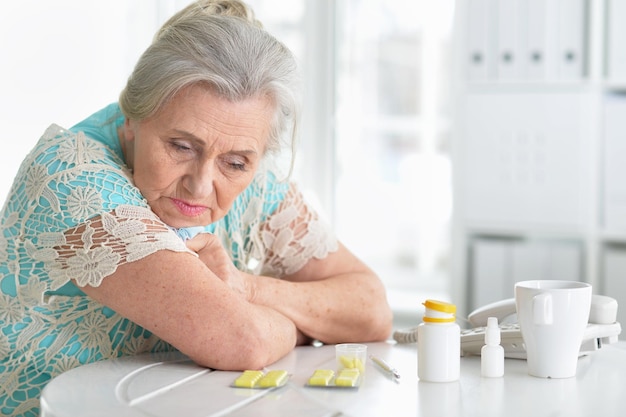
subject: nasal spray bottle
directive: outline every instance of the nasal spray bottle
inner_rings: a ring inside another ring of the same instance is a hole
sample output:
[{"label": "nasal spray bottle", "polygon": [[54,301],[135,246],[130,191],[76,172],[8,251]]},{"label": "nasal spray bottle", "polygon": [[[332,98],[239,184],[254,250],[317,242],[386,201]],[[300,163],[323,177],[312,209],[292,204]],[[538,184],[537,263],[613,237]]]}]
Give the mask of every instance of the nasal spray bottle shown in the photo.
[{"label": "nasal spray bottle", "polygon": [[500,345],[501,339],[500,329],[498,325],[498,319],[495,317],[489,317],[485,333],[485,344],[481,349],[481,375],[484,377],[502,377],[504,373],[504,348]]},{"label": "nasal spray bottle", "polygon": [[432,300],[426,300],[423,304],[426,308],[422,323],[418,324],[418,376],[420,380],[432,382],[449,382],[458,380],[460,375],[460,328],[455,319],[456,308],[455,304]]}]

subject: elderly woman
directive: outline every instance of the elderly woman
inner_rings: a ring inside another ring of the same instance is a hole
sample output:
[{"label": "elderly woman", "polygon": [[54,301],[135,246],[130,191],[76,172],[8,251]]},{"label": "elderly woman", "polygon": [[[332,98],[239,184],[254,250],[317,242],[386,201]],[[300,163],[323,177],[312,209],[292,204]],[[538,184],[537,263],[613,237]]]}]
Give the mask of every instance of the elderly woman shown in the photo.
[{"label": "elderly woman", "polygon": [[16,415],[35,415],[40,391],[46,382],[63,371],[85,363],[139,352],[178,349],[202,366],[226,370],[258,369],[275,361],[298,345],[315,339],[326,343],[384,340],[391,331],[391,315],[383,286],[377,276],[335,239],[292,182],[274,168],[273,158],[281,149],[293,146],[297,115],[294,59],[288,50],[265,31],[240,17],[216,16],[212,0],[191,5],[168,21],[138,62],[117,104],[112,104],[68,130],[52,125],[22,163],[0,218],[0,413]]}]

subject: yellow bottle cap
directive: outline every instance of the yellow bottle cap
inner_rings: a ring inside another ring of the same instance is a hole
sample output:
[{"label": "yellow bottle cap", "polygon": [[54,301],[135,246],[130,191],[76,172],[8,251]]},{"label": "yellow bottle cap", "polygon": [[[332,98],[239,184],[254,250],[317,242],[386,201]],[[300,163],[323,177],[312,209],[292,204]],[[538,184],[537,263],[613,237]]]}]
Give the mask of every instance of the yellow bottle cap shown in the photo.
[{"label": "yellow bottle cap", "polygon": [[428,299],[422,304],[428,309],[440,312],[452,314],[456,314],[456,305],[442,301],[432,300]]}]

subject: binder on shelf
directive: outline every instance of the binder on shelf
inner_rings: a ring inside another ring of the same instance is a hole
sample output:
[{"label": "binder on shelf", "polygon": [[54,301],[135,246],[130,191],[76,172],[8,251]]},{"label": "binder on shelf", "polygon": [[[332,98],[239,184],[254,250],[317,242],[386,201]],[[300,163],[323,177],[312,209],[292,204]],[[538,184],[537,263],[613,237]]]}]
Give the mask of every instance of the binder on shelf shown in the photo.
[{"label": "binder on shelf", "polygon": [[548,52],[548,31],[551,27],[548,22],[549,10],[547,0],[527,0],[525,4],[525,9],[523,15],[525,15],[525,31],[526,47],[524,53],[523,60],[526,78],[533,80],[545,80],[548,76],[548,66],[553,57]]},{"label": "binder on shelf", "polygon": [[[579,80],[585,75],[586,49],[586,0],[468,0],[467,27],[468,48],[467,53],[469,81],[565,80]],[[615,53],[609,52],[608,62],[610,72],[619,73],[619,81],[626,81],[626,48],[618,48],[622,43],[617,39],[623,39],[626,43],[626,29],[620,23],[626,19],[626,2],[617,0],[609,0],[611,11],[608,15],[611,22],[609,37],[616,40],[613,42]]]},{"label": "binder on shelf", "polygon": [[626,2],[622,0],[608,0],[607,7],[607,74],[608,80],[615,83],[626,83],[626,25],[623,24],[626,22]]},{"label": "binder on shelf", "polygon": [[582,78],[584,74],[585,42],[584,42],[586,30],[585,19],[585,0],[557,0],[558,4],[557,14],[558,42],[556,56],[558,71],[558,78],[561,80],[577,80]]},{"label": "binder on shelf", "polygon": [[626,176],[626,138],[626,121],[623,117],[626,113],[626,95],[611,94],[604,97],[604,136],[603,140],[604,158],[603,162],[604,170],[603,174],[604,182],[604,228],[609,232],[626,232],[626,181],[623,180]]},{"label": "binder on shelf", "polygon": [[[619,246],[606,246],[604,252],[602,270],[604,274],[601,287],[602,294],[608,295],[614,298],[618,301],[618,305],[622,306],[626,305],[626,279],[623,278],[626,276],[626,246],[621,245]],[[623,326],[626,321],[626,308],[618,308],[617,319]],[[626,336],[623,331],[619,340],[626,340]]]},{"label": "binder on shelf", "polygon": [[477,238],[472,241],[472,259],[471,263],[472,267],[472,284],[470,309],[474,309],[486,304],[494,302],[511,296],[513,286],[509,278],[511,275],[511,242],[503,239]]},{"label": "binder on shelf", "polygon": [[500,80],[515,80],[520,78],[521,59],[520,40],[520,22],[519,18],[520,2],[517,0],[498,0],[497,8],[496,59],[497,78]]},{"label": "binder on shelf", "polygon": [[467,58],[468,76],[471,81],[486,81],[493,77],[492,71],[494,55],[493,46],[493,13],[492,0],[470,0],[468,3],[468,51]]}]

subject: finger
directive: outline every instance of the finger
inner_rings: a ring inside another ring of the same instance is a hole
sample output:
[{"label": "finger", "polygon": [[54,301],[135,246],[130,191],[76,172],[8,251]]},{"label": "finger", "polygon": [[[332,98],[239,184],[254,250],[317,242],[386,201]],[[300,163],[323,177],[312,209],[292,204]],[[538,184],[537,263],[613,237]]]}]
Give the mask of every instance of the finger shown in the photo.
[{"label": "finger", "polygon": [[215,241],[215,236],[209,233],[202,233],[197,235],[193,238],[185,242],[188,248],[196,252],[201,250],[212,245]]}]

